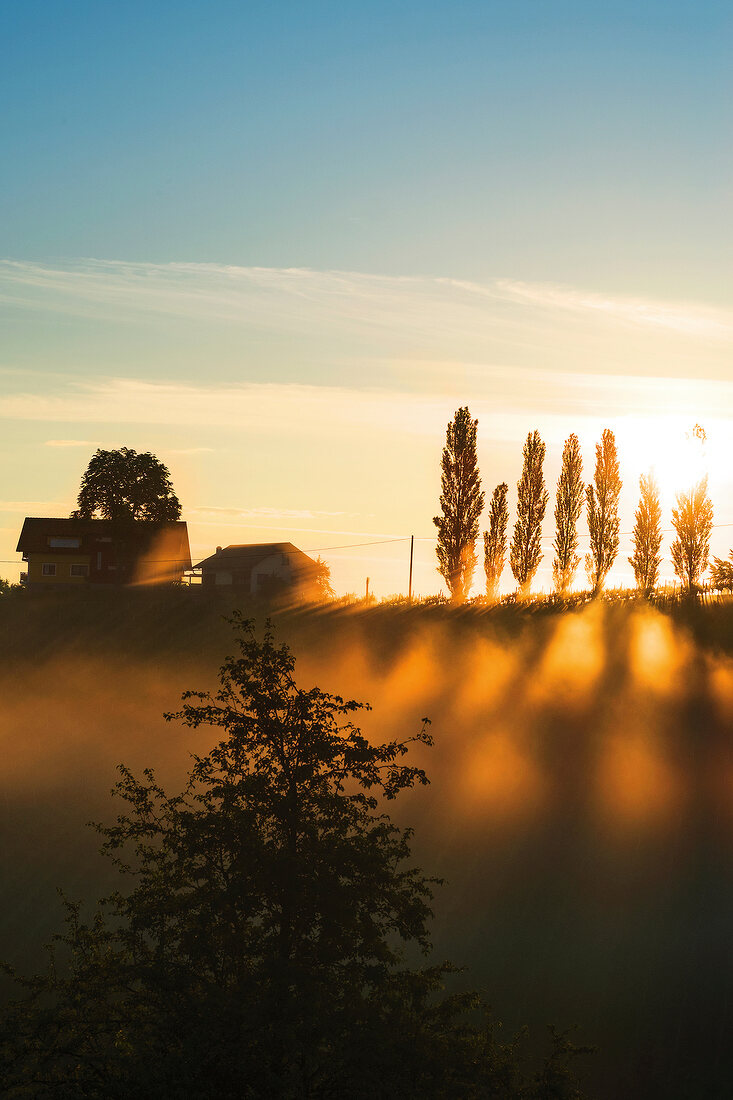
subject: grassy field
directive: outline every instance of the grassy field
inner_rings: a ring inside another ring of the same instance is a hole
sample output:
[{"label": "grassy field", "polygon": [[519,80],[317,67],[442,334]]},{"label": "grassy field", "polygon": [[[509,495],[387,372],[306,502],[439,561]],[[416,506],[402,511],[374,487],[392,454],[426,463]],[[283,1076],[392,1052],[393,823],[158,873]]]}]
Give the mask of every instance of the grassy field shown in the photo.
[{"label": "grassy field", "polygon": [[[414,825],[416,860],[448,882],[436,895],[435,952],[470,968],[466,981],[483,987],[509,1030],[526,1022],[539,1035],[547,1023],[580,1025],[580,1038],[599,1047],[588,1069],[598,1097],[722,1097],[730,1095],[733,964],[729,944],[733,920],[733,608],[727,602],[660,610],[618,598],[559,610],[550,602],[457,610],[440,603],[339,606],[275,612],[277,633],[296,652],[298,679],[373,704],[362,725],[375,739],[416,732],[423,714],[431,717],[436,746],[422,755],[432,783],[389,809],[401,823]],[[27,966],[38,964],[42,946],[59,922],[56,886],[77,898],[93,898],[107,888],[111,877],[84,822],[114,816],[109,793],[117,763],[155,767],[172,788],[186,772],[188,752],[207,746],[207,732],[184,730],[163,720],[184,689],[214,687],[218,665],[231,647],[227,598],[212,602],[202,591],[181,589],[31,596],[14,592],[0,600],[2,739],[1,955]]]}]

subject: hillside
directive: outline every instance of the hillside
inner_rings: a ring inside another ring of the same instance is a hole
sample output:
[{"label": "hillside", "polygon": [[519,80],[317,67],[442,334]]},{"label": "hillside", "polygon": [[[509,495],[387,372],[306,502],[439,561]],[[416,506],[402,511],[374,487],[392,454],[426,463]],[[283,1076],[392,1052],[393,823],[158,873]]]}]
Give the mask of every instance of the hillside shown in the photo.
[{"label": "hillside", "polygon": [[[547,607],[454,610],[444,605],[343,607],[275,612],[276,630],[296,653],[298,680],[372,703],[363,725],[376,736],[408,735],[429,715],[437,744],[423,755],[432,785],[406,797],[396,816],[415,826],[416,853],[423,867],[449,880],[436,899],[436,952],[470,966],[470,981],[483,985],[506,1026],[580,1023],[582,1038],[599,1046],[593,1069],[599,1096],[647,1096],[651,1078],[672,1096],[718,1095],[694,1091],[691,1073],[709,1072],[711,1091],[733,1071],[727,1055],[728,938],[733,921],[733,742],[733,613],[728,605],[678,610],[673,617],[633,603],[597,603],[574,612],[554,613]],[[57,885],[74,897],[93,898],[109,884],[109,870],[94,856],[98,841],[83,823],[115,813],[108,796],[117,763],[158,768],[165,784],[179,783],[190,752],[207,744],[207,731],[184,731],[162,719],[186,688],[211,688],[230,640],[227,599],[210,603],[201,592],[140,590],[30,599],[15,593],[0,602],[2,721],[2,904],[0,920],[4,956],[31,965],[58,922]]]}]

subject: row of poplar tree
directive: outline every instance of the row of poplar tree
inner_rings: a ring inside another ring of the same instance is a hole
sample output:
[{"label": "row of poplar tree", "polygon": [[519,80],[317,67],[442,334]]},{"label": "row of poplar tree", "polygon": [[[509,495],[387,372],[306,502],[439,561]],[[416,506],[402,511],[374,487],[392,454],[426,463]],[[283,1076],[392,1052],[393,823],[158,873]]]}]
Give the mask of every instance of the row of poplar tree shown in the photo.
[{"label": "row of poplar tree", "polygon": [[[579,564],[577,524],[585,503],[589,538],[589,551],[585,556],[585,570],[594,595],[601,591],[619,551],[619,498],[622,485],[614,433],[606,428],[595,448],[596,461],[593,482],[585,486],[579,438],[573,433],[565,441],[556,493],[553,581],[555,593],[563,597],[572,586]],[[468,407],[461,407],[448,425],[441,470],[441,515],[433,518],[438,531],[437,548],[438,568],[454,600],[464,601],[470,592],[477,563],[476,545],[485,501],[478,466],[476,444],[478,421],[471,418]],[[523,469],[518,485],[517,516],[510,544],[508,538],[507,483],[497,485],[490,500],[488,530],[483,533],[486,596],[496,601],[507,555],[520,597],[526,597],[543,555],[541,546],[542,526],[549,498],[543,475],[545,444],[536,430],[528,434],[523,451]],[[713,509],[707,491],[707,476],[689,491],[678,493],[671,519],[677,535],[670,550],[674,571],[687,591],[694,591],[708,565],[710,537],[713,524]],[[640,477],[640,495],[633,532],[633,555],[629,558],[638,588],[648,595],[657,585],[661,560],[662,529],[659,490],[652,473]],[[696,425],[692,434],[704,441],[704,430]]]}]

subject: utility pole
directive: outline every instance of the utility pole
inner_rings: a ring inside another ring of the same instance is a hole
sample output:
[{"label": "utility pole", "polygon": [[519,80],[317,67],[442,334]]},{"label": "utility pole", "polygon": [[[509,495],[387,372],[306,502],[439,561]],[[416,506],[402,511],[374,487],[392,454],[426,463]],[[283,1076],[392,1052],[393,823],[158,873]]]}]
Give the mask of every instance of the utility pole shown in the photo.
[{"label": "utility pole", "polygon": [[367,577],[366,580],[366,595],[365,597],[368,602],[369,598],[369,577]]},{"label": "utility pole", "polygon": [[410,541],[410,554],[409,577],[409,583],[408,600],[412,600],[412,586],[413,564],[414,536],[412,534]]}]

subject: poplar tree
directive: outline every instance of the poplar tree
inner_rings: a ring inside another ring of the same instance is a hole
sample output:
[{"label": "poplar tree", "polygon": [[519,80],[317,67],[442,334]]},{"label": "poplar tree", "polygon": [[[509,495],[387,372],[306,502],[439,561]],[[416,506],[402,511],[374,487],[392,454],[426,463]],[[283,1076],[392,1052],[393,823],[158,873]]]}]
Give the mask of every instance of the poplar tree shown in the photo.
[{"label": "poplar tree", "polygon": [[633,569],[637,587],[648,596],[657,585],[661,557],[660,550],[662,541],[661,518],[661,510],[658,487],[652,472],[640,476],[640,499],[635,514],[635,523],[632,536],[634,549],[634,553],[628,560]]},{"label": "poplar tree", "polygon": [[713,523],[713,507],[707,493],[708,479],[706,474],[691,490],[677,494],[677,505],[672,512],[672,523],[677,535],[671,547],[671,558],[675,573],[689,596],[693,594],[708,566],[710,539]]},{"label": "poplar tree", "polygon": [[594,595],[600,591],[615,560],[619,549],[619,527],[618,504],[622,482],[620,476],[614,433],[609,429],[604,429],[600,443],[596,444],[596,463],[593,483],[586,486],[587,516],[590,539],[590,552],[585,559],[586,570]]},{"label": "poplar tree", "polygon": [[494,601],[498,598],[500,578],[505,564],[507,548],[507,538],[508,516],[507,497],[508,487],[506,483],[501,483],[494,489],[491,500],[489,514],[489,530],[484,532],[484,567],[486,579],[486,594],[488,599]]},{"label": "poplar tree", "polygon": [[481,481],[478,468],[476,442],[478,421],[471,418],[468,407],[460,407],[447,427],[446,442],[442,453],[440,506],[442,514],[432,520],[438,529],[436,552],[439,572],[445,581],[453,600],[460,602],[466,599],[470,591],[477,562],[475,547],[479,532],[479,519],[484,506],[484,494],[481,490]]},{"label": "poplar tree", "polygon": [[510,549],[510,567],[517,582],[520,598],[528,595],[531,583],[542,557],[541,546],[541,530],[549,495],[545,488],[543,469],[545,446],[537,430],[528,434],[523,451],[523,471],[517,486],[518,490],[517,516]]},{"label": "poplar tree", "polygon": [[582,459],[579,441],[577,435],[571,434],[566,441],[563,450],[561,471],[557,487],[555,513],[556,535],[554,544],[553,581],[557,593],[562,596],[571,585],[580,560],[577,550],[578,544],[577,525],[582,509],[584,494],[584,488],[582,480]]}]

